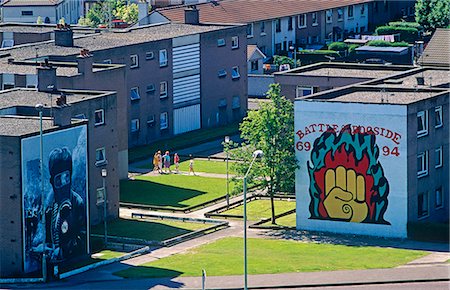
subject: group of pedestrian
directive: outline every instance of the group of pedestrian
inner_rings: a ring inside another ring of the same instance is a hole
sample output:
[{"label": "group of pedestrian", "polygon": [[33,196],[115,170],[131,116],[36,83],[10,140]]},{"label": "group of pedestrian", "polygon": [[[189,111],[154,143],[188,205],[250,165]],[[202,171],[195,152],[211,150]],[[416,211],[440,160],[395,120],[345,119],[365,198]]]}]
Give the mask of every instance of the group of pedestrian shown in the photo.
[{"label": "group of pedestrian", "polygon": [[[166,150],[164,155],[163,156],[160,150],[159,150],[154,154],[153,159],[153,171],[156,171],[161,174],[166,173],[172,173],[171,168],[171,159],[170,152]],[[175,172],[179,174],[179,168],[180,158],[178,154],[179,153],[174,153],[173,157],[173,161],[175,166]],[[191,172],[195,175],[194,168],[194,162],[192,158],[192,155],[190,155],[189,172],[189,176]]]}]

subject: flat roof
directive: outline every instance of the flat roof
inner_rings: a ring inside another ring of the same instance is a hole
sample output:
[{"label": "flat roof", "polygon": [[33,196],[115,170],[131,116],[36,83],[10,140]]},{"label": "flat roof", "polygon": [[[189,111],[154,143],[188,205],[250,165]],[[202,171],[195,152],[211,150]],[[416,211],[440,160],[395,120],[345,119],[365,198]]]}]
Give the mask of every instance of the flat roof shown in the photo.
[{"label": "flat roof", "polygon": [[[0,32],[28,33],[45,33],[52,32],[57,29],[55,24],[43,24],[31,23],[9,22],[4,23],[0,23]],[[100,32],[100,29],[96,28],[85,27],[85,26],[72,25],[70,26],[74,33],[75,34],[87,34],[96,33]]]},{"label": "flat roof", "polygon": [[[59,95],[58,93],[54,93],[52,98],[49,97],[49,93],[45,92],[39,92],[35,89],[19,88],[13,88],[15,89],[0,91],[0,109],[3,109],[21,106],[24,107],[33,107],[37,104],[43,104],[45,107],[50,108],[50,102],[52,99],[52,106],[56,108],[56,100]],[[70,90],[61,90],[58,92],[64,92],[67,97],[67,104],[71,104],[86,100],[93,99],[107,95],[115,94],[115,92],[101,91],[92,91]]]},{"label": "flat roof", "polygon": [[[40,121],[38,117],[9,116],[0,116],[0,136],[21,136],[38,132],[40,131]],[[53,125],[53,120],[49,118],[43,118],[43,130],[53,129],[58,127]]]},{"label": "flat roof", "polygon": [[[416,88],[426,88],[431,87],[446,88],[450,88],[450,67],[446,68],[425,67],[423,68],[419,68],[403,74],[396,75],[391,78],[387,78],[382,80],[378,80],[373,82],[368,82],[370,84],[395,87]],[[425,84],[421,85],[419,84],[417,78],[423,78]]]},{"label": "flat roof", "polygon": [[409,47],[385,47],[367,46],[362,46],[355,49],[357,51],[377,52],[389,52],[400,53],[406,51],[404,50],[408,50]]},{"label": "flat roof", "polygon": [[0,54],[8,54],[15,59],[31,59],[35,58],[36,52],[36,47],[39,57],[50,56],[60,56],[77,55],[83,47],[91,52],[119,47],[128,46],[173,38],[207,32],[230,28],[233,26],[229,25],[194,25],[166,23],[164,24],[150,25],[134,28],[110,31],[105,30],[100,33],[87,35],[74,38],[74,47],[68,47],[56,46],[53,41],[43,42],[9,48],[0,49]]}]

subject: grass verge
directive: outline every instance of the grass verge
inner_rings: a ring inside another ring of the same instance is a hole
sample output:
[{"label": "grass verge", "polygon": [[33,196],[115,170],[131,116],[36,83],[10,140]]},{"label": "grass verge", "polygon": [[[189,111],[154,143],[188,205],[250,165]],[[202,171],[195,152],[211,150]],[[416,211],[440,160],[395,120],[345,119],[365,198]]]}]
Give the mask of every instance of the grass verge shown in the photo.
[{"label": "grass verge", "polygon": [[80,260],[72,261],[71,262],[61,266],[60,269],[61,273],[67,272],[76,269],[92,264],[105,260],[106,260],[119,257],[126,254],[125,252],[114,251],[110,250],[103,250],[92,254],[91,256]]},{"label": "grass verge", "polygon": [[[224,161],[210,160],[194,159],[194,171],[197,172],[211,173],[220,174],[226,174],[226,162]],[[185,160],[187,161],[180,162],[179,170],[185,172],[189,172],[189,160]],[[138,168],[149,169],[154,168],[150,160]],[[229,174],[235,174],[235,171],[232,169],[233,161],[229,161],[229,168],[228,170]],[[173,173],[175,170],[175,166],[172,163],[171,169]]]},{"label": "grass verge", "polygon": [[[276,224],[277,226],[286,227],[296,227],[296,213],[292,213],[292,214],[287,215],[276,219]],[[262,226],[272,226],[272,225],[270,221],[263,224],[260,225]]]},{"label": "grass verge", "polygon": [[[259,221],[260,219],[267,218],[271,218],[271,207],[270,200],[262,199],[258,199],[247,203],[247,219],[251,221]],[[290,202],[290,201],[279,200],[275,200],[275,216],[293,209],[295,209],[296,205],[295,201]],[[220,213],[222,214],[237,215],[243,215],[243,207],[242,205]]]},{"label": "grass verge", "polygon": [[[406,263],[426,255],[426,252],[421,251],[373,247],[361,247],[325,244],[306,243],[293,241],[266,239],[254,239],[248,239],[248,256],[249,274],[271,274],[301,272],[347,270],[386,268],[392,268]],[[201,276],[201,269],[205,269],[209,276],[242,275],[243,255],[242,257],[243,238],[226,238],[190,250],[182,254],[178,254],[136,267],[114,273],[120,277],[128,278],[172,277],[181,276]]]},{"label": "grass verge", "polygon": [[[121,190],[120,201],[125,202],[164,207],[170,210],[176,208],[181,209],[200,204],[222,196],[226,194],[226,179],[220,178],[214,178],[195,176],[191,176],[171,174],[172,175],[144,176],[139,176],[132,180],[121,181]],[[230,181],[230,192],[234,186]]]},{"label": "grass verge", "polygon": [[[167,220],[154,220],[148,221],[129,219],[118,219],[108,223],[108,235],[156,241],[162,241],[168,239],[208,227],[208,225],[198,223]],[[91,228],[92,233],[102,235],[104,232],[103,225],[98,225]]]}]

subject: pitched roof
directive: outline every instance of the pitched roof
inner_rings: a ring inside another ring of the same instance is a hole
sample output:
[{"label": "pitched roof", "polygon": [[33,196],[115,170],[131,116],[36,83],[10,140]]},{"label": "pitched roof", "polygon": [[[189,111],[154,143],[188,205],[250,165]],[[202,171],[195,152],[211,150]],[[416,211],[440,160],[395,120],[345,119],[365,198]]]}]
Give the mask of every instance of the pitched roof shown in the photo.
[{"label": "pitched roof", "polygon": [[63,1],[61,0],[7,0],[2,6],[6,7],[13,6],[54,6]]},{"label": "pitched roof", "polygon": [[[349,5],[371,2],[374,0],[224,0],[216,1],[218,5],[210,3],[206,3],[195,5],[200,11],[200,22],[205,23],[248,23],[265,20],[311,12],[319,11],[334,8],[343,7]],[[155,10],[170,20],[176,22],[184,22],[184,11],[187,6],[178,6],[158,9]]]},{"label": "pitched roof", "polygon": [[450,66],[450,29],[438,28],[435,32],[423,53],[418,62],[423,65],[432,66]]},{"label": "pitched roof", "polygon": [[252,58],[255,53],[257,53],[259,54],[261,58],[266,58],[266,55],[256,46],[258,45],[247,45],[247,61],[248,61]]}]

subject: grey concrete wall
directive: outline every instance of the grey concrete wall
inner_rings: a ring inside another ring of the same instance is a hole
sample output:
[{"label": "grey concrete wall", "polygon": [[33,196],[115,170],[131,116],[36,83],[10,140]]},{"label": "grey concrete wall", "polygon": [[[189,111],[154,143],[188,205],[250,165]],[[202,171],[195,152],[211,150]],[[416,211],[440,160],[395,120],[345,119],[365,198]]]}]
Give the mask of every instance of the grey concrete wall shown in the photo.
[{"label": "grey concrete wall", "polygon": [[[408,106],[408,188],[408,221],[411,222],[421,221],[426,222],[441,222],[448,221],[449,215],[449,193],[450,183],[449,178],[450,174],[449,139],[450,122],[449,115],[449,94],[444,96],[432,98],[412,104]],[[428,135],[417,138],[417,112],[428,110]],[[429,196],[429,216],[418,219],[418,194],[422,192],[428,192]],[[418,178],[417,175],[417,154],[428,150],[428,175]],[[443,127],[439,128],[435,128],[434,122],[435,106],[443,106]],[[443,207],[436,210],[435,201],[435,189],[442,186],[443,192]],[[443,166],[439,168],[435,168],[435,149],[441,146],[443,147]]]},{"label": "grey concrete wall", "polygon": [[274,84],[274,75],[248,75],[248,95],[252,97],[261,97],[265,96],[267,91],[268,91],[270,84]]},{"label": "grey concrete wall", "polygon": [[0,136],[0,210],[2,218],[0,220],[0,273],[1,277],[14,276],[19,276],[22,270],[22,222],[21,189],[21,160],[20,137],[12,137]]}]

